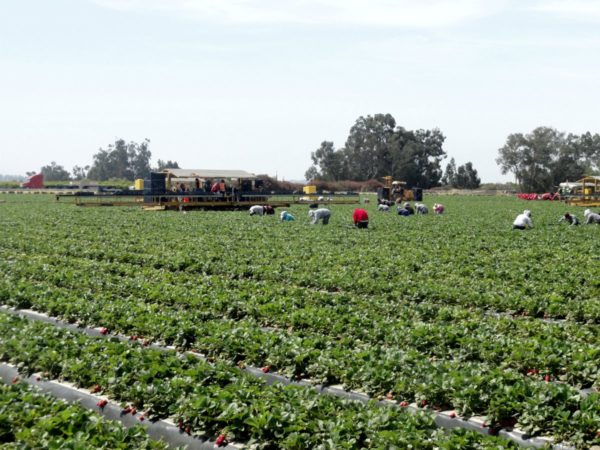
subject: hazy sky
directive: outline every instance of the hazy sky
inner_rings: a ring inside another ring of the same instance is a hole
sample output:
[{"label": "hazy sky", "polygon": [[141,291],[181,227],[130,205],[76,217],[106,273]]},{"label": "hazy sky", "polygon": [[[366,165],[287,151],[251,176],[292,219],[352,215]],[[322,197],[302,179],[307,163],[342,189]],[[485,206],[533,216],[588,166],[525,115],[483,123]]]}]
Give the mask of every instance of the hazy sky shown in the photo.
[{"label": "hazy sky", "polygon": [[1,0],[0,5],[0,173],[24,174],[54,160],[70,170],[73,166],[91,164],[93,154],[119,138],[140,142],[149,137],[153,159],[175,159],[184,168],[240,169],[300,180],[310,164],[310,155],[324,139],[334,141],[336,148],[342,146],[357,117],[388,112],[406,129],[439,127],[447,138],[444,149],[461,164],[471,160],[485,182],[505,180],[494,161],[508,134],[545,125],[571,132],[600,131],[600,1],[501,0]]}]

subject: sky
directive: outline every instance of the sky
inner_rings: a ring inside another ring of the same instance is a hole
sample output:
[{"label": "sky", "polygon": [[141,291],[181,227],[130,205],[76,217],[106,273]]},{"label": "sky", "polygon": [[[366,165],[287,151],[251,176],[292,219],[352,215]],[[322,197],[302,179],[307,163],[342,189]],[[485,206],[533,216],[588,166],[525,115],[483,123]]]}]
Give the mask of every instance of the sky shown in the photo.
[{"label": "sky", "polygon": [[93,154],[120,138],[137,143],[149,138],[153,159],[176,160],[182,168],[238,169],[300,181],[311,162],[310,155],[325,139],[342,148],[353,124],[361,116],[390,113],[404,129],[440,129],[446,137],[444,151],[459,165],[471,161],[484,182],[510,181],[510,174],[502,175],[495,160],[508,135],[547,125],[569,133],[600,132],[600,0],[577,0],[21,0],[0,1],[0,174],[26,174],[54,161],[68,169],[93,163]]}]

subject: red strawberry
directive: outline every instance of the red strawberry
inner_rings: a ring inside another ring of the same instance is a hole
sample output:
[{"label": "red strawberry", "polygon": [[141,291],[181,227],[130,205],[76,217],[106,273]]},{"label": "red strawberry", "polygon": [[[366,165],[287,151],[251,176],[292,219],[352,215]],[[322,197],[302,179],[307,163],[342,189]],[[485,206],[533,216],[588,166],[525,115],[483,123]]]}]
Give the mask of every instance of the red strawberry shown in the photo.
[{"label": "red strawberry", "polygon": [[185,429],[184,428],[184,424],[182,420],[180,419],[178,422],[178,428],[181,430]]},{"label": "red strawberry", "polygon": [[136,415],[137,413],[137,409],[134,407],[132,407],[130,413],[131,411],[131,415]]},{"label": "red strawberry", "polygon": [[449,415],[450,418],[456,418],[456,414],[455,412],[451,412]]},{"label": "red strawberry", "polygon": [[96,405],[97,406],[100,408],[104,408],[107,404],[108,403],[106,399],[102,399],[98,401]]},{"label": "red strawberry", "polygon": [[132,407],[128,406],[122,410],[121,413],[123,415],[129,414],[131,412],[131,408]]},{"label": "red strawberry", "polygon": [[549,382],[551,381],[551,376],[548,374],[547,373],[544,377],[544,381]]},{"label": "red strawberry", "polygon": [[37,382],[41,381],[41,376],[37,375],[39,376],[36,376],[36,381],[39,381]]},{"label": "red strawberry", "polygon": [[108,332],[108,328],[104,327],[101,327],[99,331],[102,335],[106,335]]},{"label": "red strawberry", "polygon": [[137,341],[138,337],[137,335],[132,335],[131,338],[132,341]]},{"label": "red strawberry", "polygon": [[12,380],[12,384],[15,384],[19,382],[19,376],[15,376]]},{"label": "red strawberry", "polygon": [[141,414],[139,418],[140,421],[144,421],[145,419],[145,415],[143,414]]},{"label": "red strawberry", "polygon": [[407,407],[409,406],[409,402],[407,401],[403,401],[398,404],[402,407]]},{"label": "red strawberry", "polygon": [[263,369],[261,369],[263,373],[267,373],[270,372],[271,367],[268,365],[263,367],[261,368]]},{"label": "red strawberry", "polygon": [[90,389],[92,393],[96,393],[100,392],[101,388],[98,384],[96,384]]},{"label": "red strawberry", "polygon": [[487,422],[483,422],[482,425],[483,428],[487,428],[488,426]]},{"label": "red strawberry", "polygon": [[226,438],[225,434],[220,434],[217,438],[215,442],[216,446],[220,447],[221,446],[225,443],[226,443]]},{"label": "red strawberry", "polygon": [[424,399],[420,401],[419,406],[423,408],[423,407],[427,406],[427,400]]}]

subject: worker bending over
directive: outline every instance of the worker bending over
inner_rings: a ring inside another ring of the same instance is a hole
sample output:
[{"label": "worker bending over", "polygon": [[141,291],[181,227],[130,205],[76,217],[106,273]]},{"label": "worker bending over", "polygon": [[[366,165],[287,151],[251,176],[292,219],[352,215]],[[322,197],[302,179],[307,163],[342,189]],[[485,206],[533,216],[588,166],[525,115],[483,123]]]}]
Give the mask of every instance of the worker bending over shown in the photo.
[{"label": "worker bending over", "polygon": [[580,225],[580,223],[576,216],[572,215],[571,214],[567,212],[559,219],[559,223],[564,221],[568,223],[573,226]]},{"label": "worker bending over", "polygon": [[378,206],[378,211],[387,212],[389,212],[389,205],[381,203]]},{"label": "worker bending over", "polygon": [[589,209],[584,210],[585,224],[591,224],[595,223],[596,224],[600,224],[600,214],[596,213],[594,213]]},{"label": "worker bending over", "polygon": [[324,208],[320,208],[315,210],[309,210],[308,215],[311,220],[311,224],[317,224],[321,219],[323,224],[323,225],[327,225],[329,221],[331,214],[331,210]]},{"label": "worker bending over", "polygon": [[426,205],[421,203],[417,203],[415,204],[416,214],[422,214],[420,215],[428,214],[428,209]]},{"label": "worker bending over", "polygon": [[402,206],[398,206],[397,209],[397,213],[402,216],[409,216],[414,214],[415,212],[413,208],[408,201]]},{"label": "worker bending over", "polygon": [[444,206],[442,204],[436,203],[435,203],[433,207],[433,210],[434,214],[443,214],[444,210]]},{"label": "worker bending over", "polygon": [[533,224],[531,218],[531,213],[529,210],[525,210],[523,213],[518,215],[513,223],[513,229],[525,230],[525,229],[529,228],[533,228]]},{"label": "worker bending over", "polygon": [[[361,208],[355,208],[353,214],[353,219],[354,225],[358,228],[368,228],[369,218],[368,219],[368,214],[366,210]],[[381,206],[383,205],[378,205]]]},{"label": "worker bending over", "polygon": [[274,210],[272,206],[268,205],[255,205],[251,207],[250,206],[249,213],[251,215],[257,215],[261,216],[267,214],[265,215],[270,215],[274,214]]},{"label": "worker bending over", "polygon": [[280,215],[280,220],[283,221],[291,221],[295,220],[294,216],[289,213],[286,211],[282,211]]}]

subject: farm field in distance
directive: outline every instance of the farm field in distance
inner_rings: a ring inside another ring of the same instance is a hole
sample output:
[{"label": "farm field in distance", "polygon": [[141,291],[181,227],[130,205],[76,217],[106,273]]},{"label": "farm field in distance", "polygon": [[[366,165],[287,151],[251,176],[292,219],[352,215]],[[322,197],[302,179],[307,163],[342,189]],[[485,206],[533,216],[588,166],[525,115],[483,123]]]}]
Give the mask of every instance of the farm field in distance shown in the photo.
[{"label": "farm field in distance", "polygon": [[[483,416],[492,433],[513,427],[582,449],[600,445],[600,318],[600,226],[570,227],[557,221],[566,210],[582,218],[584,208],[568,207],[561,202],[524,201],[509,197],[424,197],[429,208],[437,201],[446,206],[446,214],[404,217],[376,211],[376,203],[365,205],[371,220],[367,231],[351,227],[353,206],[333,205],[330,224],[310,226],[305,205],[288,208],[297,220],[281,223],[276,216],[252,217],[246,212],[146,212],[136,208],[80,208],[40,195],[5,196],[0,204],[0,305],[43,312],[66,321],[136,338],[128,343],[80,335],[0,312],[0,358],[28,373],[42,372],[51,379],[63,379],[84,388],[99,386],[104,395],[144,412],[148,418],[170,418],[189,434],[268,448],[500,448],[512,448],[513,443],[463,430],[446,431],[436,428],[429,411],[454,411],[460,417]],[[248,365],[316,384],[335,385],[399,404],[414,403],[423,411],[413,414],[401,408],[382,408],[318,394],[309,388],[269,386],[239,369]],[[168,345],[206,355],[209,363],[175,352],[162,352],[141,346],[134,340]],[[512,220],[524,209],[531,209],[535,228],[527,231],[511,231]]]}]

